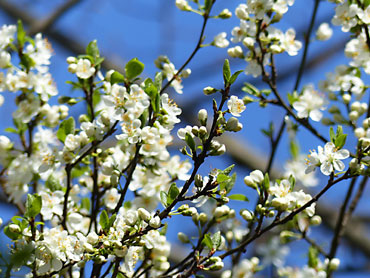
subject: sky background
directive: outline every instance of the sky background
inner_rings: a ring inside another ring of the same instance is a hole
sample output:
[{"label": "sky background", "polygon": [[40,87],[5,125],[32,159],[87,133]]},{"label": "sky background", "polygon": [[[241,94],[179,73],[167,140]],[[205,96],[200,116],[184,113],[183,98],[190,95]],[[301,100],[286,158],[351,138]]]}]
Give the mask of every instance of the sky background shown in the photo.
[{"label": "sky background", "polygon": [[[160,55],[166,54],[178,69],[182,65],[195,47],[200,31],[202,19],[199,15],[180,11],[176,8],[173,0],[84,0],[77,4],[56,21],[51,31],[63,34],[83,46],[96,38],[102,55],[122,68],[126,62],[136,57],[145,64],[144,77],[153,77],[156,71],[153,61]],[[197,111],[201,108],[211,111],[211,98],[203,96],[202,89],[207,86],[222,88],[222,63],[227,56],[226,49],[208,47],[199,51],[188,67],[192,69],[192,75],[183,81],[184,95],[178,95],[171,91],[171,95],[181,107],[187,107],[189,114],[197,115]],[[264,159],[270,147],[268,139],[262,135],[260,130],[267,127],[271,121],[278,127],[284,114],[282,109],[274,107],[262,110],[257,104],[251,104],[243,114],[241,121],[244,126],[243,131],[236,136],[238,140]],[[339,28],[335,26],[333,38],[326,42],[312,42],[309,49],[308,60],[317,59],[310,69],[305,71],[300,88],[304,85],[311,83],[318,87],[318,82],[324,78],[326,72],[333,71],[337,65],[349,63],[342,52],[335,49],[349,39],[349,34],[342,33]],[[66,57],[77,54],[71,52],[69,47],[61,44],[46,33],[55,51],[50,69],[60,94],[76,95],[65,81],[74,80],[74,76],[67,71]],[[292,27],[297,31],[297,38],[303,42],[303,35],[307,28],[311,17],[314,0],[296,0],[295,4],[288,12],[277,26],[284,31]],[[278,72],[278,89],[284,95],[293,89],[302,52],[297,57],[291,57],[285,54],[278,55],[276,61]],[[334,277],[369,277],[362,272],[356,276],[360,269],[369,269],[368,259],[358,251],[347,247],[340,247],[337,256],[344,261],[341,267],[343,271]],[[18,11],[26,13],[38,20],[44,19],[65,1],[31,0],[13,0],[8,2],[15,6]],[[205,43],[211,42],[214,36],[223,31],[231,38],[231,29],[239,24],[239,20],[234,16],[227,20],[210,20],[205,33]],[[2,131],[11,124],[11,114],[14,109],[14,95],[4,92],[5,103],[0,109],[1,120],[0,124],[1,134],[6,134]],[[323,22],[329,22],[334,13],[334,5],[322,0],[315,24],[315,29]],[[308,153],[309,149],[316,149],[320,142],[302,128],[299,133],[299,142],[303,153]],[[300,243],[292,245],[293,253],[287,259],[287,265],[301,265],[306,262],[305,254],[301,250],[306,244]],[[342,202],[347,185],[343,184],[329,192],[323,201],[330,206]],[[204,176],[213,168],[225,168],[232,163],[232,159],[226,155],[219,159],[210,160],[200,170]],[[250,82],[260,89],[267,88],[259,79],[241,74],[232,90],[232,94],[243,95],[240,89],[243,82]],[[280,144],[274,166],[281,170],[283,161],[290,158],[286,133]],[[242,0],[217,0],[212,13],[217,15],[224,7],[234,11]],[[243,177],[250,171],[241,165],[237,165],[238,180],[235,190],[238,193],[252,194],[243,184]],[[312,235],[327,248],[331,238],[325,228],[312,230]],[[366,189],[356,215],[368,215],[370,191]],[[14,24],[16,19],[0,8],[0,24]],[[232,71],[245,69],[246,64],[243,60],[230,59]],[[329,137],[328,128],[313,124],[320,132]],[[72,115],[78,115],[84,108],[76,106],[71,109]],[[6,219],[7,212],[12,210],[0,204],[0,210]],[[346,268],[355,268],[351,274],[346,274]],[[351,149],[354,143],[349,141],[346,146]],[[184,126],[188,123],[184,122],[177,127]],[[246,204],[237,203],[240,208]],[[323,177],[318,173],[319,179]]]}]

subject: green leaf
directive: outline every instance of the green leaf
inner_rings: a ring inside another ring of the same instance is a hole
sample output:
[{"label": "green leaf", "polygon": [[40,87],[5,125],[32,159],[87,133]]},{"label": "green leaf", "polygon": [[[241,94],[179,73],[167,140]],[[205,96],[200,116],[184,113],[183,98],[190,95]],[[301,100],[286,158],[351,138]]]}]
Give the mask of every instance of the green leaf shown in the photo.
[{"label": "green leaf", "polygon": [[59,181],[55,176],[51,174],[48,178],[45,183],[45,186],[53,192],[59,190],[63,189],[62,188],[62,187],[59,182]]},{"label": "green leaf", "polygon": [[158,91],[155,91],[155,94],[151,100],[151,105],[154,112],[157,113],[160,111],[161,103],[160,96]]},{"label": "green leaf", "polygon": [[159,92],[162,88],[163,76],[163,73],[161,72],[157,72],[155,76],[154,84],[158,90]]},{"label": "green leaf", "polygon": [[167,196],[167,204],[168,206],[176,199],[180,192],[180,191],[177,187],[175,183],[172,183],[169,189]]},{"label": "green leaf", "polygon": [[268,173],[265,173],[264,179],[263,183],[264,189],[268,191],[270,186],[270,182]]},{"label": "green leaf", "polygon": [[344,146],[345,142],[346,142],[347,134],[342,134],[337,137],[336,138],[334,143],[337,148],[340,149]]},{"label": "green leaf", "polygon": [[42,197],[36,194],[30,195],[32,194],[28,194],[27,197],[26,205],[26,209],[25,216],[30,218],[34,218],[40,213],[42,206]]},{"label": "green leaf", "polygon": [[218,172],[226,175],[229,175],[235,166],[235,164],[233,164],[231,165],[224,170]]},{"label": "green leaf", "polygon": [[110,83],[112,84],[119,83],[124,83],[125,81],[125,80],[124,76],[120,73],[116,71],[114,71],[111,75],[110,79]]},{"label": "green leaf", "polygon": [[90,211],[91,204],[90,203],[90,199],[87,197],[83,198],[81,200],[81,208],[86,209],[84,210]]},{"label": "green leaf", "polygon": [[116,219],[116,214],[113,214],[109,219],[109,224],[108,229],[113,226],[114,222]]},{"label": "green leaf", "polygon": [[100,56],[99,50],[97,45],[97,41],[95,40],[94,40],[90,42],[86,48],[86,53],[94,58],[94,60]]},{"label": "green leaf", "polygon": [[109,218],[107,212],[104,210],[103,210],[100,215],[99,223],[104,231],[107,231],[109,228]]},{"label": "green leaf", "polygon": [[217,182],[220,183],[224,182],[230,179],[230,178],[229,176],[222,173],[220,174],[218,174],[217,177]]},{"label": "green leaf", "polygon": [[240,70],[236,72],[230,77],[229,84],[231,85],[235,82],[240,73],[244,72],[242,71],[244,70]]},{"label": "green leaf", "polygon": [[209,234],[205,234],[203,240],[202,239],[202,244],[206,245],[211,251],[213,248],[213,243],[211,238]]},{"label": "green leaf", "polygon": [[166,208],[168,206],[167,204],[168,196],[166,192],[162,191],[160,193],[160,197],[162,205]]},{"label": "green leaf", "polygon": [[220,231],[216,232],[214,235],[213,233],[212,240],[213,248],[216,249],[220,246],[222,241],[221,240],[221,232]]},{"label": "green leaf", "polygon": [[260,96],[261,94],[260,92],[256,87],[249,83],[244,83],[244,87],[243,85],[242,90],[243,91],[254,96]]},{"label": "green leaf", "polygon": [[225,59],[225,61],[223,65],[223,77],[225,86],[228,86],[230,83],[230,78],[231,74],[229,60],[227,59]]},{"label": "green leaf", "polygon": [[5,129],[5,132],[11,133],[15,133],[18,134],[18,130],[15,129],[11,127],[9,127]]},{"label": "green leaf", "polygon": [[34,60],[27,54],[22,54],[20,63],[26,70],[29,70],[30,68],[35,66],[36,65]]},{"label": "green leaf", "polygon": [[70,117],[62,122],[57,132],[57,137],[60,141],[64,142],[65,139],[68,134],[74,134],[75,128],[75,121],[73,117]]},{"label": "green leaf", "polygon": [[299,154],[299,147],[298,143],[293,140],[291,140],[290,143],[290,151],[293,158],[297,158]]},{"label": "green leaf", "polygon": [[101,98],[101,94],[99,89],[95,89],[97,90],[94,90],[93,95],[93,106],[96,107],[96,105],[100,102]]},{"label": "green leaf", "polygon": [[296,182],[296,181],[293,175],[291,175],[289,176],[290,188],[292,192],[295,186]]},{"label": "green leaf", "polygon": [[311,246],[310,247],[308,253],[308,266],[312,268],[316,268],[318,264],[318,251],[315,247]]},{"label": "green leaf", "polygon": [[335,136],[336,137],[334,132],[333,127],[330,127],[330,131],[329,131],[331,143],[332,141],[334,144],[335,140]]},{"label": "green leaf", "polygon": [[188,133],[186,133],[185,136],[185,141],[192,151],[196,151],[196,149],[195,142],[192,136]]},{"label": "green leaf", "polygon": [[241,194],[235,194],[227,196],[228,198],[232,200],[243,201],[249,201],[249,200],[245,195]]},{"label": "green leaf", "polygon": [[3,230],[4,234],[9,238],[13,240],[16,240],[22,236],[21,234],[15,233],[11,231],[10,231],[8,226],[5,226]]},{"label": "green leaf", "polygon": [[125,67],[126,77],[131,80],[132,79],[136,77],[142,73],[144,69],[144,64],[141,62],[136,58],[134,58],[127,63]]},{"label": "green leaf", "polygon": [[18,20],[17,33],[17,39],[18,41],[19,47],[23,48],[24,44],[26,40],[26,32],[24,30],[23,25],[21,20]]}]

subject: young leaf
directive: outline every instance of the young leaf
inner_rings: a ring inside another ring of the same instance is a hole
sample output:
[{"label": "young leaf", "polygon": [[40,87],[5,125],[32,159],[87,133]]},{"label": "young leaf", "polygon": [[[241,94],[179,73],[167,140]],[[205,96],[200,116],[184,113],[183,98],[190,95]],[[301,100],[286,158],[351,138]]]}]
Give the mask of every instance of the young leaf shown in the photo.
[{"label": "young leaf", "polygon": [[179,194],[180,192],[175,183],[172,183],[169,189],[167,196],[167,205],[170,205],[176,198]]},{"label": "young leaf", "polygon": [[270,186],[270,182],[268,173],[265,173],[263,184],[264,189],[267,190],[268,190]]},{"label": "young leaf", "polygon": [[330,131],[329,131],[331,143],[332,141],[334,143],[335,142],[335,138],[336,136],[334,132],[333,127],[330,127]]},{"label": "young leaf", "polygon": [[166,208],[168,205],[167,206],[168,202],[168,196],[166,192],[162,191],[160,193],[160,197],[162,205]]},{"label": "young leaf", "polygon": [[230,68],[229,60],[227,59],[226,58],[223,66],[223,74],[224,82],[225,86],[229,85],[231,73]]},{"label": "young leaf", "polygon": [[96,40],[92,40],[94,41],[91,41],[88,45],[86,49],[86,53],[94,58],[94,60],[100,56],[99,50],[97,45],[97,41]]},{"label": "young leaf", "polygon": [[19,47],[23,48],[23,46],[26,41],[26,32],[24,30],[23,25],[21,20],[18,20],[17,33],[17,38],[19,46]]},{"label": "young leaf", "polygon": [[104,231],[106,231],[109,227],[109,218],[107,212],[104,210],[103,210],[100,215],[100,218],[99,223]]},{"label": "young leaf", "polygon": [[244,83],[244,87],[243,85],[242,90],[243,91],[254,96],[260,96],[261,94],[260,92],[256,87],[249,83]]},{"label": "young leaf", "polygon": [[290,143],[290,151],[293,158],[297,158],[299,154],[299,147],[298,143],[293,140],[291,140]]},{"label": "young leaf", "polygon": [[26,207],[26,211],[25,216],[30,218],[34,218],[40,213],[42,205],[42,201],[41,196],[40,196],[36,194],[30,195],[32,194],[28,194],[27,196]]},{"label": "young leaf", "polygon": [[221,234],[219,230],[218,233],[217,231],[214,235],[213,233],[212,240],[213,248],[216,249],[221,245]]},{"label": "young leaf", "polygon": [[213,243],[211,238],[209,234],[205,234],[204,239],[203,237],[202,243],[205,245],[211,250],[213,249]]},{"label": "young leaf", "polygon": [[242,71],[244,70],[240,70],[236,72],[230,77],[229,84],[231,85],[235,82],[240,73],[244,72]]},{"label": "young leaf", "polygon": [[340,149],[344,146],[345,142],[346,142],[347,134],[342,134],[338,136],[337,136],[334,143],[337,148]]},{"label": "young leaf", "polygon": [[141,62],[136,58],[134,58],[127,63],[125,67],[126,75],[127,78],[131,80],[141,74],[144,69],[144,64]]},{"label": "young leaf", "polygon": [[111,75],[110,79],[110,83],[113,84],[117,83],[121,83],[125,82],[125,80],[124,76],[120,73],[116,71],[114,71]]},{"label": "young leaf", "polygon": [[161,72],[157,72],[155,76],[154,84],[159,91],[162,89],[163,75],[163,73]]},{"label": "young leaf", "polygon": [[308,266],[312,268],[316,268],[318,264],[318,251],[315,247],[311,246],[310,246],[308,254]]},{"label": "young leaf", "polygon": [[227,196],[228,198],[232,200],[243,201],[249,201],[249,200],[245,195],[241,194],[235,194]]},{"label": "young leaf", "polygon": [[187,144],[193,152],[194,151],[196,150],[195,142],[192,136],[188,133],[186,133],[185,136],[185,140]]},{"label": "young leaf", "polygon": [[70,117],[62,122],[57,132],[57,137],[60,141],[64,142],[65,139],[68,134],[74,134],[75,128],[75,121],[73,117]]}]

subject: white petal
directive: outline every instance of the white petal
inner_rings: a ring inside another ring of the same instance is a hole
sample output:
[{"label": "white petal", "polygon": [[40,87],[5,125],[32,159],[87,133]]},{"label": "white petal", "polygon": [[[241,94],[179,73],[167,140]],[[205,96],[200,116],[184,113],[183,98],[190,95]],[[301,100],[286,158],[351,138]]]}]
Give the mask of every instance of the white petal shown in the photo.
[{"label": "white petal", "polygon": [[316,109],[316,110],[311,111],[309,114],[309,115],[312,120],[317,122],[321,120],[322,116],[322,112],[320,112],[320,111]]},{"label": "white petal", "polygon": [[344,159],[348,158],[350,154],[348,150],[344,149],[340,149],[342,150],[338,150],[335,154],[334,157],[337,159]]},{"label": "white petal", "polygon": [[333,170],[333,168],[332,164],[327,161],[323,163],[320,167],[321,172],[325,175],[327,175],[327,176],[331,174]]},{"label": "white petal", "polygon": [[338,160],[334,160],[333,162],[335,170],[339,171],[343,171],[345,167],[344,163],[342,161]]}]

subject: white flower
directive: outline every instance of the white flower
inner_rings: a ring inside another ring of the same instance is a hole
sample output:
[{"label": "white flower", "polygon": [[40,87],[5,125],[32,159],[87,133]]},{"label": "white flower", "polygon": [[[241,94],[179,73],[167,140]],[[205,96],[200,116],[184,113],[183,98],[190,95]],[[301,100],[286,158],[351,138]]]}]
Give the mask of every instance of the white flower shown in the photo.
[{"label": "white flower", "polygon": [[0,48],[3,48],[7,46],[11,41],[14,37],[16,30],[17,29],[15,25],[3,25],[1,29],[0,30]]},{"label": "white flower", "polygon": [[227,35],[226,32],[223,32],[214,37],[214,40],[212,44],[216,46],[216,47],[223,48],[227,47],[229,45],[229,41],[226,38]]},{"label": "white flower", "polygon": [[298,113],[298,118],[307,118],[308,116],[314,121],[320,121],[323,116],[321,110],[325,110],[327,102],[323,95],[314,90],[313,86],[309,85],[304,88],[303,94],[299,96],[299,100],[293,103],[293,107]]},{"label": "white flower", "polygon": [[191,8],[187,1],[185,0],[176,0],[176,2],[175,3],[177,8],[183,11],[190,11],[191,9]]},{"label": "white flower", "polygon": [[316,38],[319,40],[324,41],[330,39],[333,33],[333,31],[330,27],[328,23],[325,22],[321,24],[317,30],[316,34]]},{"label": "white flower", "polygon": [[240,99],[236,96],[231,96],[230,99],[227,104],[229,110],[232,115],[238,117],[240,116],[240,112],[241,114],[246,108],[244,104],[243,100]]},{"label": "white flower", "polygon": [[349,151],[345,149],[337,150],[335,146],[332,142],[329,142],[325,144],[323,152],[319,152],[321,165],[320,168],[321,172],[325,175],[330,175],[334,170],[334,169],[338,171],[343,171],[345,167],[344,163],[341,160],[345,159],[349,157]]},{"label": "white flower", "polygon": [[336,10],[336,15],[334,16],[332,20],[332,24],[337,25],[335,26],[342,25],[342,30],[343,32],[347,32],[353,27],[357,25],[357,20],[356,16],[362,17],[363,11],[359,8],[357,4],[351,4],[350,6],[347,2],[343,4],[336,7],[335,12]]},{"label": "white flower", "polygon": [[291,56],[294,56],[298,54],[298,50],[302,47],[302,43],[299,41],[295,40],[295,36],[296,34],[294,29],[290,28],[291,29],[288,29],[282,39],[282,43],[286,52]]},{"label": "white flower", "polygon": [[363,23],[368,24],[366,25],[370,24],[370,6],[366,6],[368,7],[362,12],[358,14],[360,15],[358,15],[360,19],[361,19]]},{"label": "white flower", "polygon": [[116,188],[112,188],[108,190],[107,190],[104,196],[104,203],[106,206],[108,208],[112,210],[115,209],[116,206],[119,200],[120,196],[117,189]]},{"label": "white flower", "polygon": [[306,173],[311,173],[317,166],[321,166],[320,167],[321,172],[325,175],[329,175],[335,170],[339,171],[343,171],[345,167],[344,162],[340,161],[349,157],[349,151],[345,149],[338,150],[332,142],[325,143],[324,149],[319,145],[317,154],[315,150],[309,155],[308,166],[306,169]]},{"label": "white flower", "polygon": [[91,66],[91,64],[90,60],[86,59],[79,59],[76,65],[76,67],[75,71],[77,76],[82,79],[87,79],[91,77],[95,72],[95,68]]}]

